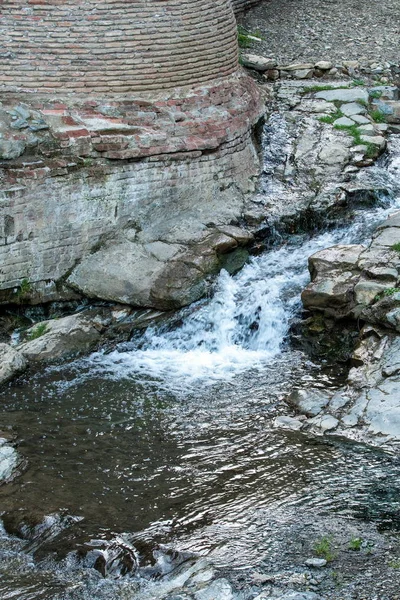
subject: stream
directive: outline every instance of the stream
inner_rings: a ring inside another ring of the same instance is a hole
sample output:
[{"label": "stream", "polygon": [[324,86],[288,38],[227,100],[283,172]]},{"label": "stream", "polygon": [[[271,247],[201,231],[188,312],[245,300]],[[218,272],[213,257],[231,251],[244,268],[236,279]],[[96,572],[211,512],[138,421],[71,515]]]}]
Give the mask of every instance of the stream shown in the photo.
[{"label": "stream", "polygon": [[300,292],[308,282],[307,257],[318,250],[339,243],[358,243],[368,240],[375,226],[400,205],[400,142],[392,137],[390,154],[369,171],[392,192],[378,206],[355,210],[345,226],[311,236],[296,236],[252,259],[234,278],[222,271],[212,297],[182,311],[174,325],[156,325],[110,352],[99,352],[60,366],[47,368],[1,391],[1,427],[12,427],[19,441],[19,453],[27,459],[27,469],[13,482],[0,488],[0,512],[5,526],[0,528],[0,599],[30,600],[55,598],[61,600],[192,598],[173,594],[172,576],[202,568],[202,557],[236,589],[233,596],[220,594],[220,598],[253,599],[251,584],[239,589],[237,583],[261,565],[273,565],[282,553],[286,528],[295,518],[313,522],[316,515],[351,520],[370,520],[393,530],[400,530],[398,491],[394,483],[400,477],[400,463],[393,455],[334,438],[327,440],[272,427],[275,415],[289,413],[282,399],[295,387],[335,387],[343,382],[343,369],[331,369],[291,343],[290,327],[301,311]]}]

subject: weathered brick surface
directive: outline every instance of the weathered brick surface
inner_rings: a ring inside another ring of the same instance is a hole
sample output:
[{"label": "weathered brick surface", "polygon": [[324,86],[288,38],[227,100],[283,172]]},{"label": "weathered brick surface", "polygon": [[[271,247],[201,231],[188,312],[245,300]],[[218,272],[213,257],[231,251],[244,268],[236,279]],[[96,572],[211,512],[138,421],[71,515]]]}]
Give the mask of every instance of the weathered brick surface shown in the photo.
[{"label": "weathered brick surface", "polygon": [[[42,301],[59,297],[53,282],[65,275],[80,259],[108,236],[151,229],[153,223],[164,219],[166,231],[172,230],[176,213],[198,210],[200,214],[207,214],[207,205],[221,196],[228,182],[235,181],[234,191],[229,191],[229,196],[248,191],[251,176],[256,174],[258,162],[249,132],[224,144],[214,153],[195,152],[170,156],[156,156],[135,162],[99,159],[88,165],[69,161],[59,162],[59,169],[42,170],[41,176],[30,179],[27,164],[22,170],[13,185],[4,185],[0,195],[0,290],[17,290],[23,279],[28,280],[32,288],[40,290]],[[0,302],[9,298],[8,293],[0,293]]]},{"label": "weathered brick surface", "polygon": [[262,0],[232,0],[232,2],[235,14],[238,14],[243,11],[259,3]]},{"label": "weathered brick surface", "polygon": [[1,0],[0,5],[0,91],[21,90],[37,91],[118,93],[147,90],[171,89],[176,86],[211,81],[215,78],[231,74],[237,67],[236,27],[231,0],[77,0]]}]

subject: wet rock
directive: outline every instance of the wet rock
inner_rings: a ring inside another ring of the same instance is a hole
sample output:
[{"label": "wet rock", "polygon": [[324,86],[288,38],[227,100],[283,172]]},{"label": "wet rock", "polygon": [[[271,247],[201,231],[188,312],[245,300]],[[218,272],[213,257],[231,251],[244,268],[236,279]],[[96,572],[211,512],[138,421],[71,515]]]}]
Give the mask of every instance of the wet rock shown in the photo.
[{"label": "wet rock", "polygon": [[320,431],[324,433],[327,431],[331,431],[337,428],[339,424],[338,419],[333,416],[329,414],[318,415],[313,418],[308,420],[307,425]]},{"label": "wet rock", "polygon": [[274,427],[279,428],[293,430],[299,430],[303,427],[304,423],[301,421],[295,418],[288,416],[277,416],[274,422]]},{"label": "wet rock", "polygon": [[328,405],[332,395],[326,390],[309,388],[311,389],[299,390],[295,391],[290,394],[287,399],[288,403],[294,406],[308,416],[312,417],[317,415]]},{"label": "wet rock", "polygon": [[11,479],[15,471],[21,462],[21,460],[16,450],[12,446],[8,444],[6,439],[0,437],[0,484]]},{"label": "wet rock", "polygon": [[88,318],[81,314],[76,314],[69,316],[52,320],[44,321],[33,326],[26,333],[28,340],[18,346],[18,351],[28,360],[34,362],[44,362],[75,355],[90,350],[99,339],[103,328],[101,323],[92,318]]},{"label": "wet rock", "polygon": [[9,380],[16,375],[24,371],[27,366],[27,361],[21,352],[10,346],[8,344],[0,343],[0,384]]}]

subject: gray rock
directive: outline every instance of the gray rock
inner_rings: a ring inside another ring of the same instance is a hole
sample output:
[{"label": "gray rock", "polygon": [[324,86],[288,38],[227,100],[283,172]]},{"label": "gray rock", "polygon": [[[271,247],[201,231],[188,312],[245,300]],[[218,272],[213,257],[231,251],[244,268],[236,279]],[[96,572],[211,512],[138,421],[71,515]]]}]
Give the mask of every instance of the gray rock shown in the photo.
[{"label": "gray rock", "polygon": [[0,437],[0,483],[11,479],[16,468],[17,468],[21,461],[16,450],[10,445],[6,444],[4,439]]},{"label": "gray rock", "polygon": [[320,61],[314,64],[315,68],[322,70],[322,71],[329,70],[333,67],[333,64],[331,62],[327,61]]},{"label": "gray rock", "polygon": [[277,61],[272,58],[268,58],[261,56],[253,54],[246,54],[241,54],[241,61],[243,66],[262,72],[273,69],[277,66]]},{"label": "gray rock", "polygon": [[311,389],[299,390],[295,391],[290,394],[287,400],[291,405],[293,405],[308,416],[316,416],[328,405],[331,398],[331,394],[325,390],[309,388]]},{"label": "gray rock", "polygon": [[274,427],[279,428],[293,430],[299,430],[303,427],[304,423],[301,421],[295,418],[288,416],[277,416],[274,422]]},{"label": "gray rock", "polygon": [[300,69],[294,71],[293,74],[294,77],[299,80],[312,78],[313,73],[313,69]]},{"label": "gray rock", "polygon": [[365,246],[359,245],[338,245],[317,252],[311,256],[308,260],[309,269],[312,279],[320,275],[328,273],[332,271],[341,270],[356,270],[361,253],[365,250]]},{"label": "gray rock", "polygon": [[286,65],[282,65],[278,66],[278,69],[290,72],[290,71],[307,70],[313,70],[315,64],[311,63],[291,63],[293,64]]},{"label": "gray rock", "polygon": [[327,562],[327,560],[320,558],[310,558],[305,561],[305,565],[309,567],[318,568],[320,568],[326,566]]},{"label": "gray rock", "polygon": [[356,114],[351,116],[352,120],[356,123],[362,125],[370,123],[370,120],[366,117],[360,114]]},{"label": "gray rock", "polygon": [[366,143],[375,145],[379,147],[382,151],[386,146],[386,140],[384,137],[377,135],[374,136],[370,135],[361,135],[361,140]]},{"label": "gray rock", "polygon": [[338,141],[333,140],[326,144],[319,153],[319,160],[323,163],[327,165],[343,165],[348,161],[349,157],[349,151],[347,147],[342,143]]},{"label": "gray rock", "polygon": [[24,356],[19,351],[5,343],[0,343],[0,384],[6,382],[16,375],[24,371],[27,366],[27,362]]},{"label": "gray rock", "polygon": [[358,130],[360,134],[361,134],[369,136],[373,136],[377,135],[377,132],[375,126],[370,123],[366,124],[365,124],[358,126],[357,130]]},{"label": "gray rock", "polygon": [[381,283],[370,281],[360,281],[354,286],[355,300],[356,304],[362,304],[367,305],[371,304],[376,300],[376,296],[382,292],[390,286]]},{"label": "gray rock", "polygon": [[346,126],[348,127],[354,125],[354,121],[351,119],[347,117],[342,117],[340,118],[335,120],[333,124],[336,126]]},{"label": "gray rock", "polygon": [[336,429],[339,423],[338,419],[333,416],[329,414],[322,414],[312,418],[308,420],[307,424],[310,426],[315,427],[319,430],[323,432],[330,431]]},{"label": "gray rock", "polygon": [[350,116],[351,117],[355,116],[364,115],[366,112],[366,108],[362,105],[356,102],[349,102],[351,103],[346,103],[341,106],[340,109],[342,113],[346,116]]},{"label": "gray rock", "polygon": [[379,100],[399,100],[399,89],[395,86],[376,86],[368,89],[368,93],[373,96],[380,93]]},{"label": "gray rock", "polygon": [[0,159],[10,160],[15,159],[22,155],[25,150],[25,145],[24,141],[20,140],[10,139],[4,139],[0,137]]},{"label": "gray rock", "polygon": [[387,435],[393,438],[400,439],[400,378],[394,377],[381,382],[378,388],[370,390],[368,394],[369,400],[364,417],[369,426],[369,431],[375,434]]},{"label": "gray rock", "polygon": [[347,316],[353,305],[353,299],[354,287],[358,280],[360,275],[355,275],[349,271],[342,272],[336,271],[322,278],[317,278],[303,290],[301,297],[304,307],[311,310],[316,309],[325,309],[326,314],[333,314],[337,316]]},{"label": "gray rock", "polygon": [[395,244],[400,243],[400,228],[396,227],[391,227],[387,226],[387,227],[381,229],[377,231],[378,234],[374,237],[373,242],[374,247],[378,246],[391,247]]},{"label": "gray rock", "polygon": [[208,586],[199,591],[195,592],[194,596],[195,600],[233,600],[234,598],[232,589],[228,581],[225,579],[220,578],[215,580]]},{"label": "gray rock", "polygon": [[[237,252],[230,252],[240,245],[237,239],[220,231],[216,231],[202,240],[188,247],[158,242],[143,245],[135,242],[125,241],[106,247],[83,259],[68,278],[67,284],[88,296],[143,307],[152,307],[162,310],[175,309],[189,304],[199,299],[206,293],[208,284],[206,280],[207,276],[218,273],[221,267],[225,268],[230,272],[236,272],[247,259],[248,253],[239,247]],[[235,234],[239,236],[242,244],[250,237],[237,227]]]},{"label": "gray rock", "polygon": [[314,97],[333,102],[333,101],[346,102],[356,102],[360,100],[367,102],[368,100],[368,92],[361,88],[342,89],[338,89],[321,91],[316,93]]},{"label": "gray rock", "polygon": [[100,337],[101,325],[98,325],[94,319],[90,319],[81,314],[76,314],[66,317],[42,322],[30,328],[27,332],[28,337],[35,334],[43,329],[43,333],[34,339],[24,342],[17,347],[19,351],[24,357],[33,362],[38,362],[49,361],[74,355],[87,351],[98,341]]}]

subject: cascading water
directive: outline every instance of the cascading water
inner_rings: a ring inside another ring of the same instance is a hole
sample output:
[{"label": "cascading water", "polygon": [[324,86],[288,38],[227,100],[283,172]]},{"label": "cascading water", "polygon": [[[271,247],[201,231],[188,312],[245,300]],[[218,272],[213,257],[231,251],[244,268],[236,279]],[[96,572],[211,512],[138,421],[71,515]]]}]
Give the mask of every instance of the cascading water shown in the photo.
[{"label": "cascading water", "polygon": [[[400,196],[398,192],[400,168],[400,145],[397,140],[392,142],[392,156],[390,171],[381,167],[372,169],[370,175],[377,185],[383,184],[392,193],[381,205],[371,210],[355,212],[351,223],[331,232],[319,234],[300,243],[297,239],[251,260],[235,278],[222,271],[218,280],[213,298],[205,303],[199,303],[197,309],[185,318],[181,326],[170,331],[163,331],[150,327],[138,344],[124,345],[110,354],[96,353],[83,362],[92,366],[93,371],[110,376],[121,377],[138,374],[154,377],[170,384],[176,389],[180,384],[184,390],[189,382],[194,383],[199,380],[206,384],[232,377],[245,370],[260,367],[275,358],[281,350],[294,315],[300,308],[300,292],[308,282],[307,257],[321,249],[337,244],[367,243],[374,228],[391,212],[400,206]],[[267,172],[285,159],[284,144],[267,153],[268,163],[265,168]],[[283,126],[276,116],[278,129]],[[271,135],[270,139],[275,140],[280,135]]]},{"label": "cascading water", "polygon": [[[42,372],[1,396],[1,417],[4,424],[12,423],[21,442],[19,451],[28,458],[28,468],[16,481],[2,488],[2,514],[8,531],[17,531],[22,541],[0,529],[0,598],[5,599],[120,600],[149,600],[178,597],[173,593],[185,581],[195,577],[202,584],[214,575],[196,559],[187,558],[186,551],[206,556],[233,579],[235,573],[249,572],[263,561],[272,565],[282,555],[288,523],[334,514],[349,520],[368,511],[370,515],[392,514],[396,492],[383,482],[398,480],[399,468],[388,456],[374,454],[365,449],[320,443],[272,429],[269,416],[282,410],[279,400],[295,384],[313,380],[313,385],[330,385],[320,369],[287,343],[289,326],[300,307],[299,292],[308,281],[307,256],[336,243],[359,243],[368,239],[375,224],[400,205],[400,142],[393,138],[389,162],[369,171],[377,183],[392,191],[378,208],[357,211],[346,226],[308,238],[296,238],[252,260],[233,278],[223,271],[219,278],[213,298],[181,312],[181,324],[168,329],[165,325],[148,329],[144,335],[108,354],[102,353]],[[284,142],[267,155],[266,173],[285,162]],[[251,591],[218,597],[246,599],[255,597]],[[190,585],[181,597],[193,598]],[[276,137],[283,134],[278,117]],[[172,548],[180,550],[177,556],[169,554]]]}]

